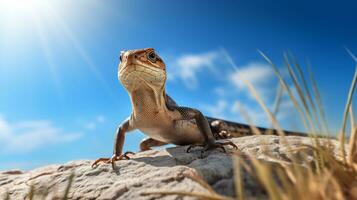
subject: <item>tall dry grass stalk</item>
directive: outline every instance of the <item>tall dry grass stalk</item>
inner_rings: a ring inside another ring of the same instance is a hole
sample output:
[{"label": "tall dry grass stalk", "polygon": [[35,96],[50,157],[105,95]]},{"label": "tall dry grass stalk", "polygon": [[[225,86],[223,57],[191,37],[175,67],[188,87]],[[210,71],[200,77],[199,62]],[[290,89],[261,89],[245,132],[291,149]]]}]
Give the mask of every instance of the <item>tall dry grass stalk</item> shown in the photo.
[{"label": "tall dry grass stalk", "polygon": [[[344,147],[345,143],[345,134],[347,122],[348,112],[349,114],[349,108],[351,107],[352,103],[352,99],[355,89],[357,81],[357,65],[356,68],[352,83],[350,88],[348,96],[347,101],[344,112],[343,116],[342,125],[340,133],[340,139],[341,147]],[[347,162],[346,157],[346,153],[345,148],[341,148],[341,152],[343,159],[345,163]],[[353,125],[354,124],[351,124],[351,128]],[[353,134],[352,132],[351,135]]]},{"label": "tall dry grass stalk", "polygon": [[308,72],[310,83],[311,81],[311,86],[313,91],[314,97],[316,101],[318,111],[315,112],[320,116],[320,118],[322,121],[323,127],[327,134],[328,135],[330,135],[330,132],[328,124],[326,119],[326,115],[324,110],[324,106],[322,104],[321,97],[316,83],[314,79],[314,75],[313,75],[310,62],[308,60],[307,65]]},{"label": "tall dry grass stalk", "polygon": [[[314,119],[317,124],[319,132],[323,132],[327,133],[329,132],[328,130],[327,121],[326,123],[322,123],[325,122],[323,120],[325,119],[323,115],[319,116],[318,115],[317,109],[318,109],[314,100],[312,97],[307,81],[304,75],[304,73],[298,61],[293,57],[291,53],[289,53],[289,55],[292,59],[294,64],[292,65],[296,70],[297,71],[299,76],[299,80],[300,80],[302,85],[304,97],[308,97],[307,98],[309,105],[308,107],[311,107],[312,111],[312,116],[313,114]],[[319,117],[324,118],[321,120],[319,120]]]},{"label": "tall dry grass stalk", "polygon": [[354,114],[352,105],[351,104],[349,112],[350,114],[350,121],[351,129],[352,133],[349,140],[349,146],[350,150],[349,155],[349,163],[352,164],[355,162],[357,162],[357,153],[356,155],[357,149],[357,129]]}]

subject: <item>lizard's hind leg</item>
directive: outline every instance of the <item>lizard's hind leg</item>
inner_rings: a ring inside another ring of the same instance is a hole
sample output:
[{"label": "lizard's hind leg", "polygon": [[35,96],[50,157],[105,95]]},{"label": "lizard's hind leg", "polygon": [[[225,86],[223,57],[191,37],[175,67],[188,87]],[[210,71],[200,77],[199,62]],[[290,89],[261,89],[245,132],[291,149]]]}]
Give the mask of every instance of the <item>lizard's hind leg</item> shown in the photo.
[{"label": "lizard's hind leg", "polygon": [[220,120],[216,119],[218,120],[209,121],[209,126],[210,124],[211,131],[213,134],[215,138],[215,139],[219,140],[220,139],[227,139],[232,137],[227,127],[227,125],[224,121]]},{"label": "lizard's hind leg", "polygon": [[238,148],[234,143],[230,141],[222,142],[215,141],[215,139],[210,126],[207,119],[206,118],[200,111],[195,109],[184,107],[177,107],[177,109],[181,114],[184,119],[195,119],[195,121],[200,132],[204,138],[204,144],[200,145],[195,144],[188,147],[187,152],[189,152],[192,147],[198,146],[202,146],[205,148],[201,151],[211,150],[209,149],[221,148],[225,153],[226,151],[224,147],[225,145],[229,145],[236,149],[238,149]]}]

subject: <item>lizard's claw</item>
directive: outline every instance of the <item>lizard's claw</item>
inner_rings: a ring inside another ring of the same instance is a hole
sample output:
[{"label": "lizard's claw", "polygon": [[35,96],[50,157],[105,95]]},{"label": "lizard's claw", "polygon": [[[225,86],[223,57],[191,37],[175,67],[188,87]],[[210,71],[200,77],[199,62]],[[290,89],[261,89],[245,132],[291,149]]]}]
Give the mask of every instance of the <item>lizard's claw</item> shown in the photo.
[{"label": "lizard's claw", "polygon": [[225,145],[229,145],[235,149],[237,150],[238,148],[233,142],[229,141],[224,141],[226,142],[216,142],[212,145],[207,145],[204,150],[207,150],[216,148],[220,148],[222,149],[225,154],[226,152],[226,151],[224,147]]},{"label": "lizard's claw", "polygon": [[224,139],[231,138],[231,134],[225,130],[223,130],[219,132],[216,139]]},{"label": "lizard's claw", "polygon": [[195,147],[199,146],[203,146],[204,145],[194,144],[196,145],[191,145],[187,148],[186,153],[190,153],[190,150]]},{"label": "lizard's claw", "polygon": [[112,164],[112,168],[115,169],[115,161],[122,160],[128,160],[131,158],[127,155],[130,154],[134,155],[135,153],[128,151],[123,154],[119,155],[119,156],[115,154],[110,158],[100,158],[95,161],[91,166],[93,168],[97,167],[99,163],[101,163]]}]

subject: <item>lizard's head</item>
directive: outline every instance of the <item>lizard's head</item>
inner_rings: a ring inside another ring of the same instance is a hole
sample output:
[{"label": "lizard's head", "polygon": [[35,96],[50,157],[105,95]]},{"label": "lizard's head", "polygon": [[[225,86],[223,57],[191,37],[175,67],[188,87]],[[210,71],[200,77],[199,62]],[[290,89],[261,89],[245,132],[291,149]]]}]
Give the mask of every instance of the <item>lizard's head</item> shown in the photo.
[{"label": "lizard's head", "polygon": [[126,89],[130,92],[140,88],[149,86],[154,89],[163,89],[166,79],[166,68],[164,63],[154,50],[153,48],[147,48],[145,49],[141,49],[125,51],[122,51],[120,55],[120,62],[118,72],[118,77],[120,81]]}]

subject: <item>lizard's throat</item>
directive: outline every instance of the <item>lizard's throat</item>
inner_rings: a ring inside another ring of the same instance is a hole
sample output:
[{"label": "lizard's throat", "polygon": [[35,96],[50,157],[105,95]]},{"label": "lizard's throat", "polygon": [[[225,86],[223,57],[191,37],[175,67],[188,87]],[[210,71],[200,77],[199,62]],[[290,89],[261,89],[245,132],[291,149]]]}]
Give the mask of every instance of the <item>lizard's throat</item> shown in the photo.
[{"label": "lizard's throat", "polygon": [[130,93],[130,95],[133,111],[134,117],[138,119],[152,117],[163,111],[165,107],[165,102],[163,90],[159,91],[155,90],[153,90],[150,88],[145,88],[147,89],[142,89],[136,90]]},{"label": "lizard's throat", "polygon": [[165,106],[164,91],[165,84],[166,80],[166,73],[164,70],[136,64],[134,64],[127,66],[123,66],[119,71],[119,79],[122,84],[128,92],[131,99],[134,117],[135,116],[138,118],[145,117],[149,117],[163,111]]}]

